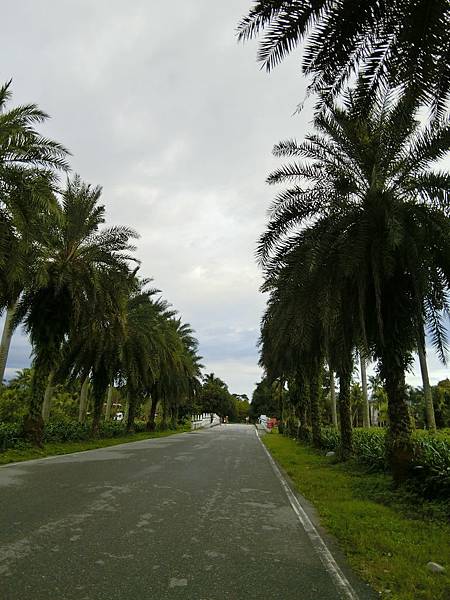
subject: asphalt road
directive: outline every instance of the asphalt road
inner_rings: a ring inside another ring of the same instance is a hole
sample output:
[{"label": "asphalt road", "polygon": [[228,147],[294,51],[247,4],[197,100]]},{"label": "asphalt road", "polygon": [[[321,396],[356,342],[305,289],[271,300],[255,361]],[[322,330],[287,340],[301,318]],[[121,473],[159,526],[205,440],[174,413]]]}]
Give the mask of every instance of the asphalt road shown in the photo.
[{"label": "asphalt road", "polygon": [[191,600],[311,599],[364,598],[372,597],[366,586],[358,581],[338,559],[343,579],[350,582],[347,591],[320,552],[314,531],[306,533],[252,426],[226,425],[212,429],[48,459],[44,459],[0,468],[0,600],[157,600],[181,598]]}]

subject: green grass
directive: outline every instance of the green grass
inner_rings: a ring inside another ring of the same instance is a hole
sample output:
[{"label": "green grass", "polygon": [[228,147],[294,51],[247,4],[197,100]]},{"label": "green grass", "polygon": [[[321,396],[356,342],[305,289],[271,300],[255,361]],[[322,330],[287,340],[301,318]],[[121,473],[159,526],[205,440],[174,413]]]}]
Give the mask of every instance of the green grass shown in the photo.
[{"label": "green grass", "polygon": [[43,448],[29,447],[10,449],[0,453],[0,465],[16,462],[24,461],[52,456],[84,451],[118,445],[130,442],[134,442],[148,439],[164,437],[191,430],[183,427],[176,430],[171,430],[152,432],[153,433],[143,432],[117,437],[68,442],[54,442],[45,444]]},{"label": "green grass", "polygon": [[[335,464],[332,459],[319,454],[313,450],[279,434],[273,433],[262,438],[269,451],[291,478],[298,491],[314,505],[318,512],[323,526],[336,537],[350,564],[355,571],[385,597],[397,600],[448,600],[450,596],[450,526],[446,517],[449,505],[442,502],[424,502],[405,490],[393,490],[389,476],[378,473],[370,473],[354,463],[344,464]],[[430,573],[425,567],[429,561],[437,562],[447,569],[445,574]]]}]

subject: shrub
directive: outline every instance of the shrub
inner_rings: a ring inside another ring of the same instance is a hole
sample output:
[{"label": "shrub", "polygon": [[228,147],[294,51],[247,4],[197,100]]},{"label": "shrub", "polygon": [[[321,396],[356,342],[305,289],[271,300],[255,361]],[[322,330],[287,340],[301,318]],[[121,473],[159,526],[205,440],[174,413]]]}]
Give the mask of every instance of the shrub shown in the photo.
[{"label": "shrub", "polygon": [[355,455],[357,460],[367,465],[371,470],[382,471],[386,469],[387,465],[385,453],[385,429],[371,428],[367,429],[359,428],[353,431],[353,446]]},{"label": "shrub", "polygon": [[[408,482],[411,487],[425,496],[432,497],[445,497],[450,495],[450,434],[444,430],[435,434],[423,431],[416,431],[413,436],[413,445],[412,476]],[[374,471],[385,471],[388,467],[385,454],[385,440],[386,430],[379,428],[354,428],[353,433],[353,446],[355,459]],[[323,427],[321,434],[321,447],[327,451],[337,451],[340,443],[340,434],[335,428]],[[308,435],[302,435],[302,441],[311,442]]]},{"label": "shrub", "polygon": [[416,432],[414,436],[414,484],[419,488],[423,495],[434,497],[439,496],[446,497],[450,497],[450,436],[447,434],[434,434],[426,432]]},{"label": "shrub", "polygon": [[20,424],[16,423],[0,423],[0,451],[3,451],[9,448],[18,447],[25,445],[21,437],[21,428]]},{"label": "shrub", "polygon": [[81,424],[76,421],[66,420],[51,420],[50,422],[46,423],[44,431],[44,442],[60,442],[73,441],[88,440],[90,433],[90,426],[87,424]]},{"label": "shrub", "polygon": [[324,427],[321,431],[321,447],[328,451],[337,451],[340,441],[340,437],[339,433],[335,428],[329,427]]}]

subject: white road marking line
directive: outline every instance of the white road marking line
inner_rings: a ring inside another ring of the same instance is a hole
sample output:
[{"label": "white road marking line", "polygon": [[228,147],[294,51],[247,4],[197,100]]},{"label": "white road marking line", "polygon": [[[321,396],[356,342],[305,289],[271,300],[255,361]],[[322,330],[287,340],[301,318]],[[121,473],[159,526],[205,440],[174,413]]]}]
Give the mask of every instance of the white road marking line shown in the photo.
[{"label": "white road marking line", "polygon": [[348,580],[336,562],[332,554],[309,517],[286,481],[271,455],[261,440],[258,432],[255,428],[256,435],[264,450],[274,471],[282,486],[296,515],[311,541],[313,546],[326,570],[328,571],[336,585],[345,598],[352,600],[359,600],[358,596]]}]

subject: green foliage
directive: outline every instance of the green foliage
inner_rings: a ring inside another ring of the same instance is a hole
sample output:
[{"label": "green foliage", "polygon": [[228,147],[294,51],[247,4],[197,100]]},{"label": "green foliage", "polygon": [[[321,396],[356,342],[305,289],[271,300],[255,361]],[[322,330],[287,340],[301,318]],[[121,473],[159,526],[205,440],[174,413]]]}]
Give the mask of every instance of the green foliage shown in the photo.
[{"label": "green foliage", "polygon": [[[411,467],[412,475],[408,483],[426,497],[450,497],[450,434],[443,432],[435,434],[424,431],[416,431],[413,435],[413,457]],[[379,428],[356,428],[353,433],[353,446],[355,459],[366,466],[369,470],[381,472],[387,470],[385,438],[386,430]],[[321,448],[325,450],[339,452],[340,440],[339,432],[334,428],[322,428],[321,435]],[[291,429],[287,428],[284,432],[293,437]]]},{"label": "green foliage", "polygon": [[17,423],[0,423],[0,450],[3,451],[9,448],[13,448],[22,447],[24,444],[21,428]]},{"label": "green foliage", "polygon": [[204,376],[203,384],[199,396],[199,402],[203,412],[211,413],[215,413],[222,417],[228,416],[230,421],[235,420],[237,415],[237,411],[235,403],[228,389],[228,386],[219,378],[214,375],[214,372]]},{"label": "green foliage", "polygon": [[[46,444],[51,443],[61,443],[83,441],[87,441],[92,439],[92,432],[90,424],[86,423],[82,424],[76,421],[68,419],[58,420],[54,419],[46,423],[44,430],[44,441]],[[22,428],[20,423],[11,424],[0,423],[0,450],[4,451],[11,448],[22,448],[27,446],[22,436]],[[123,422],[107,421],[101,421],[99,429],[99,439],[105,439],[118,438],[126,435],[126,424]],[[136,433],[145,432],[146,428],[146,421],[136,421],[134,429]],[[183,426],[185,430],[190,430],[190,423],[185,423]]]},{"label": "green foliage", "polygon": [[235,405],[236,422],[245,423],[247,418],[250,412],[250,404],[248,398],[245,394],[241,395],[236,394],[232,394],[232,398]]},{"label": "green foliage", "polygon": [[436,426],[440,428],[450,427],[450,379],[446,379],[437,383],[437,386],[432,387],[433,402],[435,410]]},{"label": "green foliage", "polygon": [[250,405],[249,415],[252,422],[255,422],[260,415],[264,414],[270,417],[274,417],[280,420],[281,414],[280,400],[275,387],[267,378],[263,378],[256,386],[252,396],[252,401]]},{"label": "green foliage", "polygon": [[2,387],[0,390],[0,423],[16,423],[23,419],[27,411],[29,399],[29,394],[24,393],[9,387]]},{"label": "green foliage", "polygon": [[371,470],[383,470],[387,469],[386,457],[385,440],[386,430],[374,428],[366,429],[355,429],[353,437],[354,443],[354,451],[357,459],[367,465]]},{"label": "green foliage", "polygon": [[335,451],[339,448],[340,439],[339,432],[333,427],[324,427],[321,431],[321,446],[324,450],[331,451]]}]

